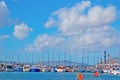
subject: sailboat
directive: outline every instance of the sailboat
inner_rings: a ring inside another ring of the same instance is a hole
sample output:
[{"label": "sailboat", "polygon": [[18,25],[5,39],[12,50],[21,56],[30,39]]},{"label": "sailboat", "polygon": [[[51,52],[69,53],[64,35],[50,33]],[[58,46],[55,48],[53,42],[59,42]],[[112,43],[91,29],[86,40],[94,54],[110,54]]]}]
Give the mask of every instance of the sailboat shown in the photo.
[{"label": "sailboat", "polygon": [[18,63],[16,64],[15,71],[18,72],[23,72],[23,68],[21,64],[19,62],[19,53],[17,57],[18,57]]}]

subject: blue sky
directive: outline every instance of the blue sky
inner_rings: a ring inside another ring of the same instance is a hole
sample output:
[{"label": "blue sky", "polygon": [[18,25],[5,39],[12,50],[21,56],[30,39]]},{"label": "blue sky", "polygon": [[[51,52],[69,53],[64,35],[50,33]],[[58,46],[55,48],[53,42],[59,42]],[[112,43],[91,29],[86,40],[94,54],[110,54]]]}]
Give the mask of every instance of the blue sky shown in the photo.
[{"label": "blue sky", "polygon": [[[55,49],[55,53],[56,55],[61,54],[61,59],[63,60],[64,59],[63,54],[66,48],[67,52],[68,57],[71,50],[71,55],[75,57],[73,57],[73,61],[76,61],[75,56],[78,55],[79,61],[77,62],[81,61],[82,53],[85,49],[86,50],[90,53],[90,56],[97,55],[102,58],[101,52],[102,54],[106,49],[113,56],[115,52],[117,56],[119,52],[120,40],[120,26],[119,28],[120,22],[120,18],[119,20],[120,15],[120,11],[119,4],[120,0],[115,1],[113,0],[105,0],[107,1],[96,0],[45,0],[0,0],[0,18],[1,16],[0,23],[0,49],[2,56],[1,60],[5,60],[5,56],[9,56],[7,60],[13,60],[10,58],[15,57],[14,61],[15,60],[17,60],[18,53],[19,53],[21,61],[26,61],[26,55],[30,56],[29,57],[29,63],[31,60],[31,53],[33,53],[41,57],[42,53],[46,57],[43,59],[47,60],[47,56],[48,52],[52,57],[52,51],[49,50],[54,49]],[[94,61],[92,58],[91,60],[90,60],[93,65]],[[80,52],[75,52],[78,50]],[[95,53],[99,53],[100,54],[95,54]],[[57,57],[54,59],[57,60]],[[87,52],[86,55],[87,57]]]}]

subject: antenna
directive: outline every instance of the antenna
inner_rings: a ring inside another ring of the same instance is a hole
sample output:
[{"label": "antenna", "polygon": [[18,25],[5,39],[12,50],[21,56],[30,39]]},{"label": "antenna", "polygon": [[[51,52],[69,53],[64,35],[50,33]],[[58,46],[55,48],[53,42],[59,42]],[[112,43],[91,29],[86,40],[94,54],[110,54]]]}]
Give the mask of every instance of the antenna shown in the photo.
[{"label": "antenna", "polygon": [[104,51],[104,64],[106,64],[106,51]]},{"label": "antenna", "polygon": [[103,64],[102,61],[102,57],[101,60],[101,64]]}]

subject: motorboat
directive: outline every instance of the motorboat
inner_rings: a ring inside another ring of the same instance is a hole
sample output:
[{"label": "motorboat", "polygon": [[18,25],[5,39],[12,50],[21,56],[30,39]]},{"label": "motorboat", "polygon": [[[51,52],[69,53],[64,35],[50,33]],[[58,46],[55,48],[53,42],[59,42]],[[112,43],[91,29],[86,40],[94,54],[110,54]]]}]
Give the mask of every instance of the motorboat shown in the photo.
[{"label": "motorboat", "polygon": [[63,66],[57,66],[59,67],[55,70],[58,72],[63,72],[64,70]]},{"label": "motorboat", "polygon": [[30,68],[30,65],[24,65],[23,68],[23,72],[29,72]]},{"label": "motorboat", "polygon": [[36,65],[32,65],[31,69],[30,67],[30,72],[40,72],[40,70],[38,66]]},{"label": "motorboat", "polygon": [[22,66],[18,65],[17,65],[15,69],[17,73],[18,72],[23,72],[23,70]]},{"label": "motorboat", "polygon": [[13,72],[14,70],[13,66],[11,65],[6,65],[5,70],[7,72]]}]

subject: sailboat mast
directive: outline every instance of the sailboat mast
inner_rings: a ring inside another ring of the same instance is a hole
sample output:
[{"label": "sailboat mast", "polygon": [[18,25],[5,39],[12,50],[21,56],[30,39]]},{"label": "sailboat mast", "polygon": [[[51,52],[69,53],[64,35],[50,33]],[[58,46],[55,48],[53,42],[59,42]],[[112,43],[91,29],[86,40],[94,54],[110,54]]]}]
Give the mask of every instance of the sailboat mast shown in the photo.
[{"label": "sailboat mast", "polygon": [[52,59],[53,63],[52,64],[54,68],[54,48],[52,51],[53,56],[52,54]]},{"label": "sailboat mast", "polygon": [[95,52],[94,54],[94,66],[96,62],[95,56]]},{"label": "sailboat mast", "polygon": [[20,61],[19,56],[19,51],[17,54],[17,59],[18,63],[17,61],[18,65]]},{"label": "sailboat mast", "polygon": [[48,68],[50,64],[49,63],[49,51],[48,54]]},{"label": "sailboat mast", "polygon": [[28,56],[26,52],[26,64],[28,61]]},{"label": "sailboat mast", "polygon": [[64,66],[66,67],[66,49],[65,47],[64,58],[65,62]]},{"label": "sailboat mast", "polygon": [[43,58],[44,54],[42,52],[42,68],[44,65],[44,60],[43,62],[44,56]]},{"label": "sailboat mast", "polygon": [[36,56],[35,60],[36,58],[36,65],[38,61],[38,57],[36,52],[35,58]]},{"label": "sailboat mast", "polygon": [[58,54],[58,62],[60,66],[60,51]]},{"label": "sailboat mast", "polygon": [[87,65],[89,65],[89,52],[87,52],[88,56],[87,61]]},{"label": "sailboat mast", "polygon": [[84,50],[83,48],[82,59],[82,68],[84,65]]},{"label": "sailboat mast", "polygon": [[99,56],[97,52],[97,65],[99,62]]},{"label": "sailboat mast", "polygon": [[34,65],[33,53],[32,54],[32,64]]},{"label": "sailboat mast", "polygon": [[71,60],[72,48],[70,50],[69,60],[70,62],[70,67],[71,65]]}]

